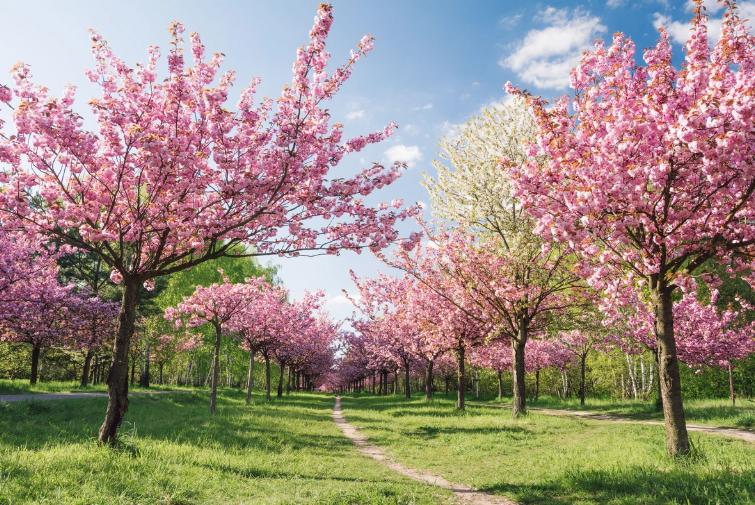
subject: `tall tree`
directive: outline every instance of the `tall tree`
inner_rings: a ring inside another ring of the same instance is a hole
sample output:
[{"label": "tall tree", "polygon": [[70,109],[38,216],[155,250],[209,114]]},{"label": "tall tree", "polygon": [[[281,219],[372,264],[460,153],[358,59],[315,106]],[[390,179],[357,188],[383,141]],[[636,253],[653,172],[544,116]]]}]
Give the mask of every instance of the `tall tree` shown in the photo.
[{"label": "tall tree", "polygon": [[152,45],[148,50],[148,62],[132,69],[116,56],[99,33],[91,32],[95,65],[85,75],[102,88],[102,96],[89,101],[99,129],[87,131],[81,117],[73,111],[75,87],[67,87],[60,98],[49,97],[47,87],[34,85],[29,66],[21,63],[13,70],[14,87],[0,87],[0,100],[15,108],[13,119],[15,131],[0,140],[0,184],[0,211],[17,219],[26,229],[55,237],[61,242],[98,255],[111,270],[111,279],[123,285],[122,304],[108,380],[109,405],[98,436],[101,443],[113,443],[128,406],[127,360],[140,284],[153,285],[155,279],[230,254],[237,243],[250,243],[249,255],[337,254],[341,250],[381,249],[399,237],[393,224],[418,211],[414,208],[384,211],[365,206],[362,197],[398,179],[403,164],[398,163],[387,169],[377,164],[350,178],[332,178],[331,171],[346,155],[389,137],[394,125],[377,132],[343,141],[342,124],[330,123],[330,113],[321,105],[332,98],[351,74],[353,65],[373,48],[372,39],[364,36],[346,63],[328,75],[325,42],[333,20],[332,7],[322,3],[310,34],[310,42],[298,50],[291,84],[284,88],[273,113],[273,100],[265,99],[255,108],[253,101],[258,79],[242,90],[235,111],[225,105],[235,76],[233,72],[218,73],[224,56],[217,52],[209,61],[198,33],[190,34],[191,66],[185,61],[181,23],[172,22],[167,79],[157,79],[160,50]]},{"label": "tall tree", "polygon": [[677,355],[672,296],[680,281],[713,259],[732,265],[734,270],[744,267],[751,246],[755,243],[755,142],[755,110],[752,99],[755,70],[755,38],[737,15],[734,1],[727,2],[720,39],[712,50],[708,44],[708,21],[698,0],[681,71],[672,65],[672,46],[665,28],[661,29],[658,43],[644,52],[645,67],[635,64],[635,46],[629,38],[618,32],[607,49],[600,41],[571,73],[574,100],[565,95],[552,106],[507,84],[507,91],[526,98],[539,128],[537,141],[528,148],[529,155],[541,154],[548,158],[544,164],[527,161],[522,168],[514,167],[516,193],[537,222],[536,231],[546,239],[572,243],[584,256],[578,269],[594,286],[621,300],[637,282],[646,286],[652,298],[668,453],[684,455],[690,451],[683,406]]}]

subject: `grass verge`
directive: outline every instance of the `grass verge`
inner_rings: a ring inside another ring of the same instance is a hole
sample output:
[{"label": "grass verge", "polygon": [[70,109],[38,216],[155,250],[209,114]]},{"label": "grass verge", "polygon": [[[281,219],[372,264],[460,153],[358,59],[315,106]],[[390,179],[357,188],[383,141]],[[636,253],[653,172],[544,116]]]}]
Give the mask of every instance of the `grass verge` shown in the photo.
[{"label": "grass verge", "polygon": [[[90,384],[86,387],[82,387],[78,381],[51,381],[39,382],[35,385],[31,385],[28,380],[0,379],[0,395],[35,394],[71,392],[79,393],[88,392],[107,392],[107,383],[99,383],[95,385]],[[172,390],[189,391],[195,389],[190,387],[167,385],[152,384],[150,388],[142,388],[137,384],[128,386],[130,391],[161,391]]]},{"label": "grass verge", "polygon": [[221,390],[216,415],[209,415],[209,400],[207,392],[133,397],[121,432],[118,450],[96,446],[95,437],[105,411],[107,398],[78,399],[50,402],[36,400],[14,403],[0,403],[0,503],[21,504],[41,503],[88,504],[285,504],[444,504],[450,493],[401,477],[377,462],[358,454],[352,443],[344,438],[331,419],[333,396],[310,393],[299,393],[267,403],[261,393],[254,394],[252,405],[244,406],[244,391]]},{"label": "grass verge", "polygon": [[681,462],[666,455],[664,427],[603,422],[581,418],[545,416],[533,412],[520,419],[512,419],[509,411],[478,403],[470,405],[465,413],[455,412],[455,400],[438,396],[429,403],[421,395],[411,398],[345,395],[342,400],[345,418],[369,437],[370,442],[382,447],[405,465],[434,472],[453,482],[458,482],[503,495],[524,504],[658,504],[755,504],[755,445],[719,436],[691,433],[696,456]]}]

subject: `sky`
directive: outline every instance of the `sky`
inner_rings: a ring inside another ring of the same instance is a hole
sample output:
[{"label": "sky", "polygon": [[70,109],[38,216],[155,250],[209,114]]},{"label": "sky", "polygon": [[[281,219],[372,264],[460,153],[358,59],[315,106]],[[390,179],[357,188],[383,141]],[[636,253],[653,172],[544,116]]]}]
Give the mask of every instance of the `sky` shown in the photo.
[{"label": "sky", "polygon": [[[345,124],[345,137],[377,131],[393,121],[400,126],[395,136],[344,160],[338,171],[351,174],[373,162],[405,161],[409,168],[397,182],[376,192],[367,202],[389,202],[395,198],[425,206],[426,217],[431,217],[427,192],[419,183],[423,172],[433,174],[439,136],[450,135],[473,115],[506,99],[502,86],[508,81],[550,99],[569,92],[568,76],[583,50],[590,49],[596,38],[609,39],[619,31],[631,37],[639,50],[655,44],[660,26],[667,26],[674,44],[675,62],[681,62],[693,6],[686,0],[612,0],[535,2],[479,0],[382,0],[378,2],[332,0],[335,19],[327,45],[334,65],[342,63],[365,33],[375,37],[375,49],[358,63],[351,78],[328,106],[334,121]],[[28,0],[24,2],[0,1],[0,85],[9,77],[7,73],[18,60],[31,64],[35,81],[48,87],[54,96],[68,83],[78,86],[76,111],[85,115],[88,99],[98,91],[83,75],[93,65],[87,28],[97,29],[121,58],[130,64],[146,61],[146,47],[151,44],[167,49],[169,24],[176,18],[190,31],[199,32],[208,52],[223,52],[226,56],[223,68],[237,71],[236,93],[255,76],[263,79],[257,95],[275,97],[289,80],[297,48],[306,43],[319,2],[306,0],[266,1],[84,1],[68,2]],[[351,268],[360,276],[388,270],[369,253],[344,252],[338,256],[307,258],[275,258],[282,280],[295,299],[308,290],[324,289],[328,301],[325,307],[338,319],[349,317],[353,309],[341,291],[356,292],[348,274]],[[739,1],[740,17],[755,19],[755,0]],[[723,12],[715,1],[706,1],[712,26],[719,24]],[[415,224],[405,223],[400,228],[404,236],[417,229]]]}]

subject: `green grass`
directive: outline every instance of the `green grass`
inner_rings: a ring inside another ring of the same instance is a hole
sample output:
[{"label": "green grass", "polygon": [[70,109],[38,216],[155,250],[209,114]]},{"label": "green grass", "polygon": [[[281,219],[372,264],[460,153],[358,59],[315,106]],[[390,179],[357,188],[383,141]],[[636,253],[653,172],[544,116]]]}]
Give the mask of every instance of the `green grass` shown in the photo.
[{"label": "green grass", "polygon": [[118,450],[97,446],[94,439],[105,412],[106,398],[0,403],[0,503],[19,504],[43,503],[66,504],[281,504],[420,504],[445,503],[451,493],[403,478],[381,464],[359,454],[331,420],[333,396],[310,393],[299,393],[267,403],[261,393],[254,393],[253,404],[246,408],[242,390],[221,390],[216,415],[210,416],[208,393],[202,392],[133,397],[121,432]]},{"label": "green grass", "polygon": [[[736,406],[732,406],[729,399],[688,400],[684,402],[685,416],[688,423],[710,426],[746,429],[755,427],[755,401],[751,399],[737,399]],[[594,398],[587,398],[584,406],[580,405],[579,398],[562,399],[549,396],[541,396],[537,402],[529,401],[527,407],[556,409],[581,410],[626,417],[637,420],[650,421],[663,421],[663,412],[656,408],[655,402],[627,400]],[[511,399],[504,398],[502,403],[511,404]]]},{"label": "green grass", "polygon": [[[103,382],[96,385],[89,384],[86,388],[80,387],[80,382],[76,381],[51,381],[39,382],[32,386],[28,379],[24,380],[8,379],[0,379],[0,395],[27,394],[36,394],[70,392],[107,392],[107,384]],[[175,390],[182,390],[189,391],[194,388],[179,386],[152,384],[150,388],[142,388],[137,384],[129,386],[130,391],[152,391]]]},{"label": "green grass", "polygon": [[524,504],[750,504],[755,503],[755,444],[719,436],[691,433],[695,451],[694,457],[681,461],[665,455],[664,427],[603,422],[581,418],[546,416],[533,412],[521,419],[512,419],[509,411],[481,403],[469,405],[466,412],[459,413],[454,410],[455,400],[439,395],[429,403],[419,395],[411,398],[345,395],[342,402],[346,419],[365,433],[370,441],[386,449],[390,455],[408,466],[429,470],[453,482],[459,482],[502,495]]}]

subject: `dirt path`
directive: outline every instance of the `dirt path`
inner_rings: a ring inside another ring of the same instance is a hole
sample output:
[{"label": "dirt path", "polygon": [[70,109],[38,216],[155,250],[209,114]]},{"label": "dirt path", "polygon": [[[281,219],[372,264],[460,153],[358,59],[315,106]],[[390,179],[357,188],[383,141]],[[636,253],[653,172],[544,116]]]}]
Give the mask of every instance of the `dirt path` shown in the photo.
[{"label": "dirt path", "polygon": [[[97,397],[108,397],[107,392],[80,393],[65,392],[58,393],[32,394],[4,395],[0,395],[0,402],[14,402],[30,400],[50,400],[71,399]],[[130,392],[128,396],[137,395],[165,394],[182,393],[186,393],[189,391],[153,391],[151,392]]]},{"label": "dirt path", "polygon": [[333,412],[333,419],[346,437],[353,441],[360,453],[368,456],[384,464],[395,471],[410,478],[452,491],[460,503],[475,505],[515,505],[515,503],[501,497],[462,485],[451,483],[441,477],[432,474],[407,467],[387,457],[380,448],[367,442],[366,437],[360,434],[357,429],[348,423],[342,415],[340,399],[337,395]]},{"label": "dirt path", "polygon": [[[573,416],[586,418],[595,420],[629,424],[636,424],[660,426],[664,426],[664,422],[650,421],[640,421],[625,417],[612,415],[603,414],[587,411],[568,410],[537,408],[529,408],[531,411],[546,415],[557,416]],[[726,428],[687,424],[687,430],[725,436],[744,440],[751,443],[755,443],[755,432],[730,428]],[[499,408],[510,408],[510,406],[502,405],[488,405]]]}]

